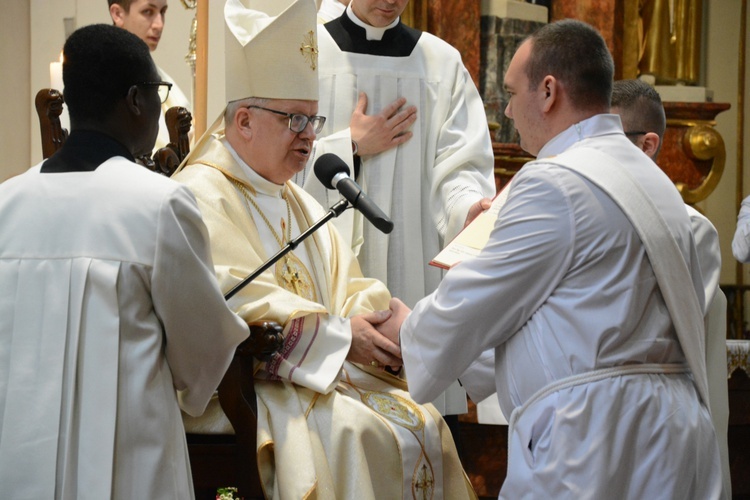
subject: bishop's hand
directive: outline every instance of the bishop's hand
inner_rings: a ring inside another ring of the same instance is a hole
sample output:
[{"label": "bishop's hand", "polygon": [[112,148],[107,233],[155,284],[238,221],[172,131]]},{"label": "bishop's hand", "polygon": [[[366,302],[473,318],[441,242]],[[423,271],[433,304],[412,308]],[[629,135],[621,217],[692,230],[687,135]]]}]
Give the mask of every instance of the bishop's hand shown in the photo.
[{"label": "bishop's hand", "polygon": [[395,369],[402,366],[400,348],[394,342],[384,337],[375,327],[387,320],[391,315],[390,311],[386,310],[351,317],[352,342],[347,360],[365,365],[380,367],[388,366]]},{"label": "bishop's hand", "polygon": [[395,297],[391,299],[389,306],[391,315],[386,320],[377,325],[377,330],[392,342],[400,346],[400,329],[403,322],[412,310],[399,299]]}]

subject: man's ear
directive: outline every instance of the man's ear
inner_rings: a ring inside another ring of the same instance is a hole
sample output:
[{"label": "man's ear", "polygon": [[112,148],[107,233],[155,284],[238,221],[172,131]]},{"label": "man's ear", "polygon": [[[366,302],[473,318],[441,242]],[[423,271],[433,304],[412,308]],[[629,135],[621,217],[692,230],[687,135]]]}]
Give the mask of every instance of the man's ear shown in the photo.
[{"label": "man's ear", "polygon": [[660,144],[660,139],[657,133],[652,132],[648,132],[642,136],[641,148],[647,156],[655,160],[655,156],[659,150]]},{"label": "man's ear", "polygon": [[140,88],[136,85],[132,85],[129,89],[126,95],[125,100],[128,110],[136,116],[140,116],[142,112],[141,106],[143,105],[143,101],[144,95],[140,92]]},{"label": "man's ear", "polygon": [[115,26],[122,28],[124,24],[124,17],[126,13],[122,6],[117,3],[110,5],[109,9],[110,15]]},{"label": "man's ear", "polygon": [[253,124],[250,115],[250,110],[245,107],[238,109],[234,116],[233,124],[238,133],[245,139],[251,138],[253,133]]},{"label": "man's ear", "polygon": [[546,113],[550,111],[558,98],[559,87],[559,83],[553,75],[546,75],[541,83],[544,103],[543,106],[543,111]]}]

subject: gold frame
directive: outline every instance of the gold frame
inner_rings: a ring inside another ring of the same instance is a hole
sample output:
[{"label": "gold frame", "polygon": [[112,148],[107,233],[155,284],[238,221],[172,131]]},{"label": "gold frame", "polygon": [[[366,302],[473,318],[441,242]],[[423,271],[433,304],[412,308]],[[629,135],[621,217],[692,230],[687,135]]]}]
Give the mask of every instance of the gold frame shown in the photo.
[{"label": "gold frame", "polygon": [[406,24],[422,31],[428,31],[428,0],[411,0],[402,14],[402,21]]}]

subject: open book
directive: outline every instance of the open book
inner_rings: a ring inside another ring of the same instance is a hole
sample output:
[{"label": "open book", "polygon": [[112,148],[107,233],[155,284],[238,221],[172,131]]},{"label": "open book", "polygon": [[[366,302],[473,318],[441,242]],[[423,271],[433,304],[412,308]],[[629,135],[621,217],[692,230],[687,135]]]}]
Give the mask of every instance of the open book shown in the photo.
[{"label": "open book", "polygon": [[501,208],[507,200],[510,182],[503,187],[503,188],[494,198],[490,207],[479,215],[467,226],[440,252],[428,263],[432,266],[449,269],[466,258],[478,255],[487,243]]}]

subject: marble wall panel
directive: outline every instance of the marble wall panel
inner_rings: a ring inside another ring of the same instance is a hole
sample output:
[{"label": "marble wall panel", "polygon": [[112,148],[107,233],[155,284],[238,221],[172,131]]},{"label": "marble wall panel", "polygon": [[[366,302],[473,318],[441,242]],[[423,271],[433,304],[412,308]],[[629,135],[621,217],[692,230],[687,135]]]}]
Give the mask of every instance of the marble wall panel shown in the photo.
[{"label": "marble wall panel", "polygon": [[484,103],[488,121],[493,129],[492,141],[503,143],[518,143],[517,133],[511,121],[503,113],[508,100],[508,96],[503,87],[503,80],[505,72],[517,48],[527,36],[543,25],[543,23],[492,16],[481,16],[480,61],[479,89]]}]

